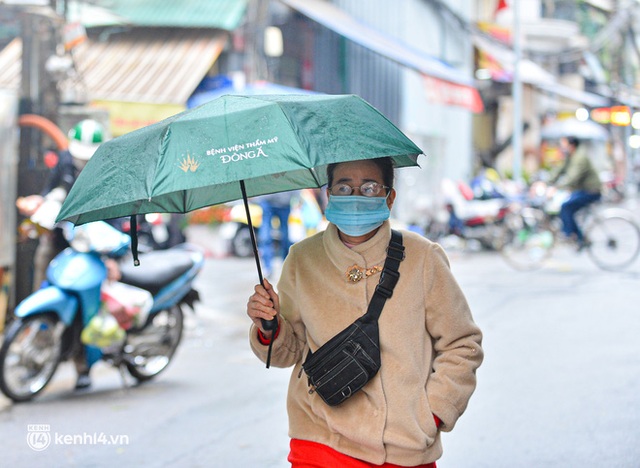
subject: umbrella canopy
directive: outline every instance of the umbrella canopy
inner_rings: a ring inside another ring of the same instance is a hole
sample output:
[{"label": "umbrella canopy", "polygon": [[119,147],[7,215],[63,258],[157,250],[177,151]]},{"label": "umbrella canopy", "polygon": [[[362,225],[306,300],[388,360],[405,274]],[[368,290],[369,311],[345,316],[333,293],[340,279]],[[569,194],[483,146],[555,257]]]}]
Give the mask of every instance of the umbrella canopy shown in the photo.
[{"label": "umbrella canopy", "polygon": [[[326,183],[326,166],[331,163],[389,156],[394,158],[397,167],[417,165],[417,156],[423,152],[379,112],[359,97],[351,95],[290,95],[240,96],[227,95],[102,144],[83,170],[66,198],[57,220],[66,220],[77,224],[132,215],[132,245],[134,264],[138,264],[135,215],[156,212],[183,213],[207,206],[243,198],[247,214],[259,280],[263,281],[256,241],[251,222],[247,197],[304,188],[320,187]],[[276,330],[277,320],[263,321],[263,329]],[[270,360],[270,345],[267,368]]]},{"label": "umbrella canopy", "polygon": [[589,120],[583,121],[574,118],[570,118],[556,121],[543,126],[541,130],[541,137],[544,139],[559,139],[563,137],[575,137],[579,139],[588,140],[607,141],[609,137],[607,130],[601,125]]},{"label": "umbrella canopy", "polygon": [[331,163],[391,156],[398,167],[417,165],[417,156],[423,152],[378,111],[359,97],[352,95],[287,95],[237,96],[227,95],[102,144],[83,170],[64,202],[57,221],[66,220],[75,224],[139,214],[158,212],[181,213],[237,199],[303,188],[320,187],[326,183],[326,166]]}]

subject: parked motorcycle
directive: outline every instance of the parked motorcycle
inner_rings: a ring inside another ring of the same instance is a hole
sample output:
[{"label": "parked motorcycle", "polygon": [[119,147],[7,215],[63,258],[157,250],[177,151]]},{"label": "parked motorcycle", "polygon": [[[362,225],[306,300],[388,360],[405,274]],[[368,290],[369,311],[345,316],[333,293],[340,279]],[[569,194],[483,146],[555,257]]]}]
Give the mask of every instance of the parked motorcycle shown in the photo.
[{"label": "parked motorcycle", "polygon": [[[253,247],[245,209],[241,202],[233,202],[226,205],[226,210],[221,228],[219,233],[222,240],[227,243],[229,252],[238,257],[247,258],[253,256]],[[289,237],[291,242],[296,242],[303,239],[307,234],[306,230],[317,227],[323,219],[318,206],[317,211],[318,220],[314,226],[305,226],[302,210],[302,201],[292,207],[289,219]],[[262,221],[262,209],[258,203],[249,203],[249,207],[253,226],[256,231],[260,228]],[[271,228],[271,237],[274,243],[274,250],[279,251],[281,232],[277,223],[278,219],[274,219]]]},{"label": "parked motorcycle", "polygon": [[432,222],[428,230],[428,236],[434,240],[444,243],[446,238],[452,236],[464,242],[473,241],[479,244],[483,248],[490,250],[500,250],[503,236],[505,218],[509,211],[510,201],[505,197],[497,193],[491,196],[484,190],[482,196],[476,195],[470,186],[462,182],[456,183],[450,179],[443,179],[442,184],[442,189],[445,199],[445,206],[446,214],[440,222]]},{"label": "parked motorcycle", "polygon": [[[149,213],[149,214],[137,216],[137,225],[138,247],[139,252],[148,252],[154,250],[163,250],[184,243],[186,238],[180,225],[184,216],[183,214],[156,213]],[[124,233],[129,234],[131,230],[130,217],[125,217],[114,220],[110,220],[109,223]]]},{"label": "parked motorcycle", "polygon": [[144,289],[152,295],[153,301],[144,320],[125,331],[119,328],[122,339],[105,347],[83,344],[81,336],[91,320],[104,312],[101,290],[107,276],[104,256],[119,257],[129,250],[129,237],[104,222],[97,222],[67,230],[70,245],[52,261],[47,270],[48,285],[30,295],[15,308],[15,318],[6,331],[0,353],[0,390],[12,400],[18,402],[30,400],[42,391],[51,380],[60,362],[84,356],[88,367],[101,360],[128,371],[138,382],[149,380],[159,374],[169,365],[180,342],[183,329],[183,309],[185,305],[192,309],[199,297],[192,284],[205,262],[202,252],[186,244],[163,251],[150,252],[142,255],[140,266],[135,267],[128,261],[121,265],[122,283]]}]

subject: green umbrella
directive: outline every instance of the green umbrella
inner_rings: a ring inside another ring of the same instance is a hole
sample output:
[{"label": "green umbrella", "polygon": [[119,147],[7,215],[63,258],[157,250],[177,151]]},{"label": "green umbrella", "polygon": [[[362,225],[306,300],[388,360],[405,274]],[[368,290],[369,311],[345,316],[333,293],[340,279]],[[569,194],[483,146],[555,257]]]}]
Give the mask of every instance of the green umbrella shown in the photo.
[{"label": "green umbrella", "polygon": [[[207,206],[239,199],[244,199],[248,214],[247,197],[305,188],[320,187],[326,183],[326,166],[331,163],[389,156],[394,158],[397,167],[414,166],[421,150],[378,111],[359,97],[352,95],[286,95],[240,96],[227,95],[102,144],[83,170],[64,202],[58,219],[80,224],[94,221],[156,212],[183,213]],[[254,239],[252,237],[260,281],[262,278]]]}]

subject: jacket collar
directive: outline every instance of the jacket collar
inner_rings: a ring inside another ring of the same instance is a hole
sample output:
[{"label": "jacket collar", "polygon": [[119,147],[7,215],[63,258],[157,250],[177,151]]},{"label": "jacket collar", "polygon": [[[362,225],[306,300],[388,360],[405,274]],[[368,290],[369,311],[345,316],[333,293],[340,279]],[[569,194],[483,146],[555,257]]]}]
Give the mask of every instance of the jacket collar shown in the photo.
[{"label": "jacket collar", "polygon": [[385,221],[372,238],[361,244],[356,245],[352,248],[347,248],[339,237],[337,228],[334,224],[330,223],[326,229],[323,236],[323,243],[328,256],[331,262],[341,271],[346,272],[347,269],[355,264],[361,267],[369,268],[379,264],[383,264],[386,257],[386,252],[391,236],[391,230],[389,221]]}]

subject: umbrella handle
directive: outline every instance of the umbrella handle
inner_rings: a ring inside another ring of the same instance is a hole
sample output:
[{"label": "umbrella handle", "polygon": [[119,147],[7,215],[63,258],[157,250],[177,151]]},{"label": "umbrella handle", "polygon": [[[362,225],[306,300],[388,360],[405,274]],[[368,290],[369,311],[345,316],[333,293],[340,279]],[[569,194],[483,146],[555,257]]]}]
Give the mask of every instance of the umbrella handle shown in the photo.
[{"label": "umbrella handle", "polygon": [[[264,285],[264,280],[261,267],[256,238],[251,219],[250,213],[244,180],[240,180],[240,185],[247,218],[253,250],[260,284]],[[275,333],[279,323],[275,317],[274,319],[270,320],[261,319],[263,329]]]}]

